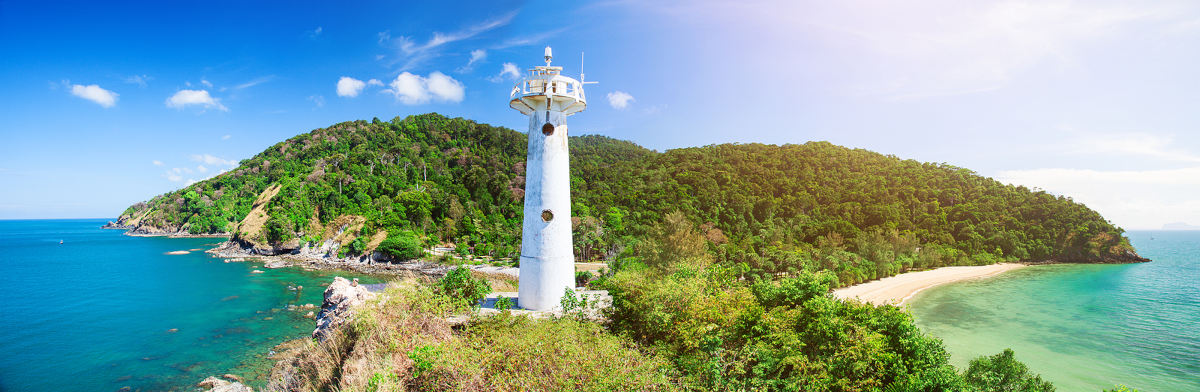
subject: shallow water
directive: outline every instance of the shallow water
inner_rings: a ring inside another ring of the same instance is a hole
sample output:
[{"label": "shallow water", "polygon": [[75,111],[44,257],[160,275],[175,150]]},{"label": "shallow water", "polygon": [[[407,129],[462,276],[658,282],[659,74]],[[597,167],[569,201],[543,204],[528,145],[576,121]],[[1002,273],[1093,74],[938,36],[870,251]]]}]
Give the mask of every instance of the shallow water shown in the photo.
[{"label": "shallow water", "polygon": [[314,323],[303,315],[311,310],[287,311],[287,305],[321,304],[323,287],[335,276],[358,277],[366,283],[380,282],[383,278],[329,271],[304,271],[296,268],[268,269],[256,262],[226,263],[199,250],[183,255],[167,255],[171,251],[210,248],[220,238],[125,237],[120,231],[98,229],[104,220],[36,220],[28,221],[0,221],[0,275],[4,280],[4,330],[0,338],[0,391],[91,391],[116,390],[127,386],[134,390],[188,390],[205,376],[233,373],[248,377],[260,376],[270,361],[263,359],[272,347],[284,341],[309,335]]},{"label": "shallow water", "polygon": [[1140,254],[1154,262],[1129,265],[1061,265],[1037,266],[1011,271],[994,278],[935,287],[917,295],[909,306],[922,329],[944,340],[955,366],[965,367],[971,358],[1013,348],[1019,360],[1056,385],[1060,391],[1098,391],[1121,383],[1145,391],[1200,391],[1200,232],[1143,231],[1127,233]]}]

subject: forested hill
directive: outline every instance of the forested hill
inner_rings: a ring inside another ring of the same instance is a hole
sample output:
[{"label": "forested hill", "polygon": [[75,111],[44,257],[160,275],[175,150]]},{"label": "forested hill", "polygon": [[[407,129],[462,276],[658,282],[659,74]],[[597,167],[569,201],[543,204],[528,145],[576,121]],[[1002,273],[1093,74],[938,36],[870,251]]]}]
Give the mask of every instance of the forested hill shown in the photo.
[{"label": "forested hill", "polygon": [[[799,145],[726,144],[655,152],[628,142],[600,136],[579,136],[570,138],[574,235],[577,256],[584,259],[621,259],[670,212],[680,211],[703,229],[718,259],[752,277],[798,270],[833,270],[843,285],[889,275],[911,268],[1010,261],[1117,262],[1140,261],[1122,232],[1096,212],[1067,198],[1004,184],[959,167],[909,160],[817,141]],[[431,245],[450,242],[477,255],[516,257],[519,250],[527,136],[512,130],[429,113],[402,119],[346,122],[302,134],[279,143],[221,175],[129,207],[118,222],[144,232],[234,233],[234,240],[283,252],[336,237],[343,254],[365,254],[387,239],[401,237]]]}]

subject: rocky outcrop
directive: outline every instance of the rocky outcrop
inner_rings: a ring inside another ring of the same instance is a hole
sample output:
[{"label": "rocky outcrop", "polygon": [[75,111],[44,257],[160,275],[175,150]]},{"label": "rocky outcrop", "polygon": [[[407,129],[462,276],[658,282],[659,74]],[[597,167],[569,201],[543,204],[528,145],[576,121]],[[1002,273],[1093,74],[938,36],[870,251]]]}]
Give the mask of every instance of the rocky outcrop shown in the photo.
[{"label": "rocky outcrop", "polygon": [[1067,263],[1090,264],[1125,264],[1149,262],[1153,260],[1142,257],[1132,250],[1126,250],[1120,253],[1111,253],[1099,255],[1093,255],[1089,254],[1066,256],[1044,260],[1027,262],[1031,264],[1052,264]]},{"label": "rocky outcrop", "polygon": [[237,381],[229,381],[215,377],[209,377],[197,384],[197,387],[204,388],[210,392],[253,392],[253,389]]},{"label": "rocky outcrop", "polygon": [[101,229],[111,229],[124,230],[128,230],[133,228],[132,226],[126,225],[116,221],[108,221],[105,225],[101,226]]},{"label": "rocky outcrop", "polygon": [[316,327],[312,333],[312,337],[323,341],[333,330],[346,323],[353,317],[354,308],[375,297],[374,293],[370,292],[367,287],[358,284],[357,280],[351,281],[341,277],[335,277],[333,281],[324,292],[324,300],[316,317]]}]

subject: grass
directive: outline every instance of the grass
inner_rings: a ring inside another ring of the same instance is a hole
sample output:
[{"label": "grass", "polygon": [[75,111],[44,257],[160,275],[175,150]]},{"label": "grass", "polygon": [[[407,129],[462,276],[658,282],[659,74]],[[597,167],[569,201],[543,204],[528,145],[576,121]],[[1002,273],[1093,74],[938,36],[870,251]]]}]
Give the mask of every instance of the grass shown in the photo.
[{"label": "grass", "polygon": [[491,391],[524,391],[533,390],[556,391],[675,391],[670,363],[661,358],[641,351],[630,343],[605,331],[594,323],[565,319],[536,320],[503,313],[492,317],[479,318],[472,322],[461,336],[427,349],[423,371],[411,383],[418,390]]},{"label": "grass", "polygon": [[[548,390],[563,391],[611,391],[615,390],[666,391],[676,390],[674,369],[664,358],[642,350],[629,341],[609,333],[595,323],[570,319],[530,319],[505,312],[489,317],[477,316],[457,330],[447,322],[447,316],[469,312],[459,302],[436,294],[428,283],[410,279],[390,286],[379,298],[356,309],[355,319],[322,342],[306,339],[292,342],[273,370],[267,390],[310,391],[400,391],[423,390],[502,391]],[[493,285],[516,284],[509,278],[491,280]]]}]

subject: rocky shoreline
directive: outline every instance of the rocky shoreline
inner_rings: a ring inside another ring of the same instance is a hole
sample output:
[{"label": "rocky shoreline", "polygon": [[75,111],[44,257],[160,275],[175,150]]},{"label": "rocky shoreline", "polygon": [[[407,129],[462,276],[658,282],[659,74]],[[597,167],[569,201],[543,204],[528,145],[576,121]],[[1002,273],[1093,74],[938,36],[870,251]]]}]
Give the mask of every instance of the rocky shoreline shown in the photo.
[{"label": "rocky shoreline", "polygon": [[356,257],[350,256],[338,258],[325,252],[316,252],[305,249],[287,253],[264,252],[263,249],[231,239],[205,252],[217,257],[231,259],[254,259],[262,261],[265,268],[275,268],[296,267],[320,270],[343,270],[353,272],[371,274],[383,274],[405,276],[424,276],[439,278],[448,272],[452,266],[418,260],[396,261],[378,254]]},{"label": "rocky shoreline", "polygon": [[195,234],[182,230],[170,231],[155,227],[142,225],[138,226],[127,225],[114,221],[111,221],[100,227],[101,229],[120,230],[125,230],[124,234],[129,236],[142,237],[157,237],[180,238],[227,238],[231,236],[229,233],[217,233]]},{"label": "rocky shoreline", "polygon": [[1122,254],[1111,254],[1100,256],[1087,255],[1071,256],[1035,261],[1021,261],[1020,263],[1028,265],[1067,264],[1132,264],[1149,262],[1153,260],[1141,256],[1132,251],[1126,251]]}]

